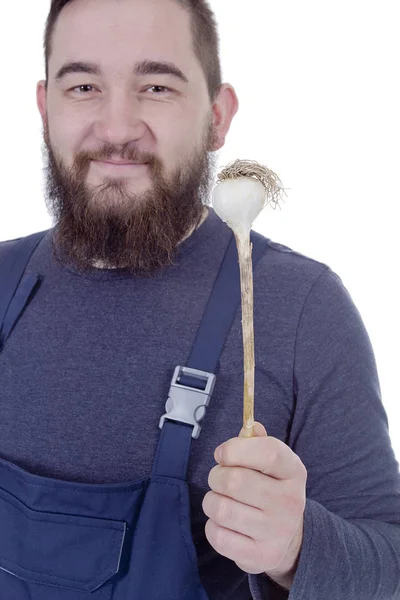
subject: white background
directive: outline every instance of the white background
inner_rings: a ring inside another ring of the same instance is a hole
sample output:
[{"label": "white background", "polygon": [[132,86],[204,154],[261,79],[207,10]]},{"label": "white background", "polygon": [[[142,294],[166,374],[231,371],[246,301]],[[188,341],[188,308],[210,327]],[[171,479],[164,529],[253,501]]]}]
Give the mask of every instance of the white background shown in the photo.
[{"label": "white background", "polygon": [[[271,239],[328,265],[341,277],[361,314],[371,339],[377,362],[384,404],[389,420],[389,429],[396,456],[400,458],[399,386],[398,382],[400,323],[398,226],[400,186],[398,181],[400,124],[398,0],[336,0],[330,3],[311,0],[211,0],[220,28],[224,80],[234,85],[241,105],[220,156],[221,167],[237,158],[257,160],[277,172],[289,195],[281,209],[266,208],[253,227]],[[50,4],[48,0],[22,0],[2,6],[0,32],[1,111],[1,147],[0,240],[11,239],[51,227],[52,223],[44,205],[41,150],[41,124],[35,98],[36,82],[44,77],[42,42],[44,25]]]}]

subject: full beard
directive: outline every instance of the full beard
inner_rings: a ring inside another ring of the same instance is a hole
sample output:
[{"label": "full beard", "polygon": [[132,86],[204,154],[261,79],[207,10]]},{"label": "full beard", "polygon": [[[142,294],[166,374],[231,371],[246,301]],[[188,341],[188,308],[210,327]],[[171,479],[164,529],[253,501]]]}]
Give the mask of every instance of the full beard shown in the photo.
[{"label": "full beard", "polygon": [[[180,242],[201,223],[205,206],[210,204],[211,189],[215,181],[216,156],[208,150],[215,139],[215,133],[210,123],[200,147],[193,151],[192,155],[167,178],[160,160],[153,155],[130,149],[122,155],[110,144],[106,144],[100,152],[82,152],[77,155],[71,168],[66,168],[61,159],[57,158],[51,146],[47,128],[44,132],[43,154],[46,162],[46,206],[55,223],[52,240],[52,249],[57,260],[75,267],[78,271],[85,272],[92,270],[97,263],[104,267],[123,269],[131,275],[148,277],[172,264]],[[91,189],[86,182],[92,159],[105,160],[120,155],[122,160],[148,162],[148,169],[153,183],[152,188],[138,195],[127,190],[127,186],[133,184],[127,179],[107,176],[103,183]]]}]

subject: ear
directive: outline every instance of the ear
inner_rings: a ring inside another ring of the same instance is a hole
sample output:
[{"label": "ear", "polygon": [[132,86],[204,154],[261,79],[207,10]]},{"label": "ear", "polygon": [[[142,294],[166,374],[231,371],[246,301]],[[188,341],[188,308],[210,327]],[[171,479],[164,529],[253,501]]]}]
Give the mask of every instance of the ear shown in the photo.
[{"label": "ear", "polygon": [[36,91],[37,105],[42,119],[43,129],[44,127],[45,139],[48,143],[48,136],[47,113],[47,94],[45,86],[46,82],[42,80],[38,82]]},{"label": "ear", "polygon": [[213,125],[215,136],[212,147],[208,151],[216,151],[223,147],[225,143],[225,139],[230,127],[232,121],[239,108],[239,102],[234,88],[229,84],[223,84],[212,107],[213,119]]}]

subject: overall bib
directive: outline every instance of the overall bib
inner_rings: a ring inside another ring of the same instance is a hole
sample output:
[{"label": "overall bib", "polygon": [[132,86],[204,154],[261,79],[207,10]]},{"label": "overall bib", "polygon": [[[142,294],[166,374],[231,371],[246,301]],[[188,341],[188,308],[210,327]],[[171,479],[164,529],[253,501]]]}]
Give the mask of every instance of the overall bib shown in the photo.
[{"label": "overall bib", "polygon": [[[199,422],[203,419],[213,391],[219,358],[240,304],[240,277],[235,239],[232,234],[201,323],[186,367],[176,366],[165,407],[167,412],[159,419],[160,437],[150,477],[129,483],[107,484],[90,484],[69,482],[36,475],[0,458],[0,598],[6,600],[209,600],[199,576],[196,552],[191,533],[189,493],[186,476],[192,440],[199,437],[201,429]],[[18,319],[41,283],[42,276],[25,271],[29,260],[46,230],[15,241],[0,266],[0,352]],[[253,268],[266,249],[267,239],[252,230]]]}]

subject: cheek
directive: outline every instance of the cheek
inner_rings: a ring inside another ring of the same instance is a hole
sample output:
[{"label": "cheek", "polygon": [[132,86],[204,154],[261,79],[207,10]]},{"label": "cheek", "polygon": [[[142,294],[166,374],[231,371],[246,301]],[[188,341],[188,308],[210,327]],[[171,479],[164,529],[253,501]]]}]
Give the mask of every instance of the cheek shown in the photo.
[{"label": "cheek", "polygon": [[165,125],[162,132],[160,128],[157,145],[160,153],[160,156],[163,160],[168,171],[174,168],[178,163],[181,164],[187,160],[200,146],[204,132],[200,123],[192,120],[187,120],[180,118]]},{"label": "cheek", "polygon": [[77,119],[72,119],[66,114],[60,113],[49,117],[49,136],[52,147],[63,159],[66,163],[71,164],[75,155],[85,147],[85,130],[84,125],[80,123]]},{"label": "cheek", "polygon": [[68,110],[65,104],[56,98],[49,97],[48,104],[48,124],[50,141],[53,147],[57,149],[63,157],[68,154],[75,153],[81,149],[85,137],[85,133],[88,128],[87,119],[82,115],[77,114],[77,111]]},{"label": "cheek", "polygon": [[68,168],[72,167],[77,154],[80,150],[82,146],[76,136],[80,136],[78,132],[74,133],[71,128],[65,127],[60,123],[53,124],[50,121],[50,133],[48,143],[49,143],[54,156],[57,161],[61,161],[64,168]]},{"label": "cheek", "polygon": [[61,155],[65,156],[73,152],[78,143],[76,137],[77,134],[72,126],[68,126],[68,124],[60,120],[55,120],[54,123],[50,122],[50,140],[52,145]]}]

